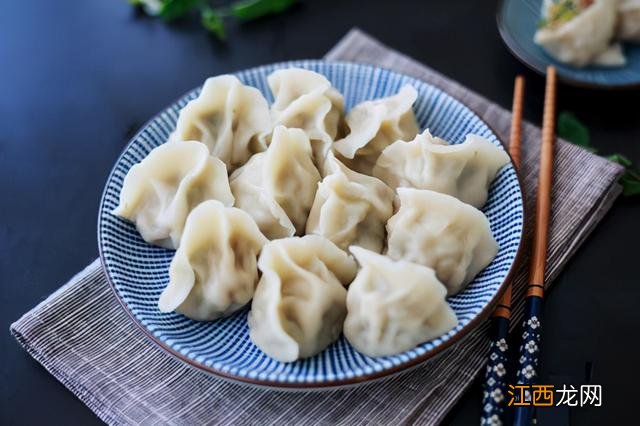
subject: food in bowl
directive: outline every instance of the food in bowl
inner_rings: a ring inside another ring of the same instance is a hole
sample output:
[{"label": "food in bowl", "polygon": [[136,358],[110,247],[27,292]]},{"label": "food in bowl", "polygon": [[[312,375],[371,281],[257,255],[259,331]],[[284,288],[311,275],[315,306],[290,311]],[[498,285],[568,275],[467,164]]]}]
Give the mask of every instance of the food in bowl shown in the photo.
[{"label": "food in bowl", "polygon": [[234,205],[234,199],[229,184],[225,163],[219,159],[209,155],[209,151],[204,144],[194,141],[168,142],[152,150],[143,161],[133,166],[126,175],[120,195],[119,204],[113,213],[134,223],[142,237],[148,243],[171,249],[178,249],[188,214],[200,203],[207,200],[217,200],[228,206]]},{"label": "food in bowl", "polygon": [[258,278],[256,266],[258,254],[268,240],[259,230],[255,222],[246,212],[234,207],[228,207],[216,200],[208,200],[198,205],[188,216],[180,245],[173,258],[169,270],[169,282],[159,298],[158,307],[163,312],[176,311],[192,319],[203,321],[210,321],[232,313],[245,306],[252,298]]},{"label": "food in bowl", "polygon": [[623,47],[619,42],[640,42],[640,0],[543,0],[540,24],[533,40],[553,57],[560,62],[577,67],[592,65],[608,67],[618,67],[626,64]]},{"label": "food in bowl", "polygon": [[271,241],[263,248],[258,265],[262,273],[253,299],[248,317],[251,338],[257,346],[274,359],[284,362],[289,362],[315,355],[337,340],[341,332],[347,311],[346,306],[346,286],[354,279],[357,269],[354,259],[327,239],[316,235],[306,235],[302,237],[290,237]]},{"label": "food in bowl", "polygon": [[[231,174],[228,181],[219,176],[215,182],[229,186],[232,198],[226,202],[194,185],[188,185],[187,172],[174,173],[164,180],[149,172],[136,178],[147,190],[147,202],[138,203],[140,216],[153,218],[179,199],[187,199],[175,217],[176,227],[182,230],[173,247],[178,248],[170,268],[170,281],[158,304],[162,311],[174,310],[194,320],[226,321],[224,317],[250,303],[249,325],[252,342],[274,359],[290,362],[319,353],[338,338],[349,315],[348,290],[360,271],[369,263],[384,258],[390,272],[402,267],[408,279],[392,284],[390,288],[420,281],[422,276],[429,276],[429,288],[415,287],[424,304],[425,328],[411,330],[411,337],[375,350],[370,344],[354,343],[365,355],[395,354],[443,334],[457,325],[444,295],[461,291],[495,257],[498,248],[483,213],[477,209],[486,199],[489,185],[508,158],[500,148],[489,149],[479,136],[469,138],[474,141],[433,160],[435,150],[426,150],[422,160],[388,164],[398,146],[411,143],[419,131],[413,108],[416,90],[407,84],[395,96],[362,102],[344,116],[342,96],[323,75],[307,70],[292,68],[275,71],[267,80],[276,100],[270,107],[268,131],[261,121],[265,115],[236,102],[237,93],[256,94],[224,76],[207,80],[233,83],[220,86],[223,94],[204,90],[181,111],[193,115],[192,101],[209,114],[201,115],[196,126],[205,141],[198,141],[196,132],[188,135],[197,141],[180,141],[176,130],[163,146],[201,144],[212,159],[216,152],[242,152],[217,158]],[[396,180],[431,172],[427,188],[394,188],[373,175],[375,170],[386,170],[379,177],[395,176]],[[359,325],[375,327],[380,316],[359,314]],[[419,194],[420,204],[403,206],[403,197],[413,190]],[[401,303],[389,306],[407,318],[416,313]],[[130,176],[138,166],[130,168],[120,196],[130,194]],[[172,170],[174,159],[167,155],[158,168]],[[219,107],[221,95],[229,101],[229,110]],[[433,165],[451,170],[447,174],[428,169]],[[428,256],[405,258],[409,246],[416,254]],[[471,197],[464,187],[469,184],[479,195]],[[153,150],[141,165],[155,155]],[[448,147],[441,139],[436,144]]]},{"label": "food in bowl", "polygon": [[410,349],[423,342],[442,335],[452,329],[457,323],[456,315],[445,299],[447,291],[444,285],[437,278],[434,269],[403,260],[397,261],[357,246],[351,246],[350,250],[361,267],[356,277],[349,287],[347,294],[347,307],[348,313],[344,323],[344,332],[346,337],[357,350],[369,356],[382,356],[391,355]]}]

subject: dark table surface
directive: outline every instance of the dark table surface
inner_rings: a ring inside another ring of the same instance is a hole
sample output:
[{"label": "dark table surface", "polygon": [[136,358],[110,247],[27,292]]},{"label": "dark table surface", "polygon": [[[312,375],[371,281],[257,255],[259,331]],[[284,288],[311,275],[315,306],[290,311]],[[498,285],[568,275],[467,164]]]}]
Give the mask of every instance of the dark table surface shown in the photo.
[{"label": "dark table surface", "polygon": [[[495,23],[495,3],[484,1],[368,1],[308,0],[287,13],[244,25],[230,25],[228,44],[221,44],[206,34],[195,21],[170,26],[135,13],[124,0],[63,2],[45,1],[18,1],[5,5],[0,15],[0,266],[1,315],[4,328],[0,353],[0,424],[98,424],[97,417],[21,349],[9,335],[8,325],[44,298],[97,256],[96,235],[97,207],[105,179],[121,149],[140,125],[183,93],[199,84],[209,76],[282,60],[322,57],[352,26],[359,26],[385,43],[433,67],[505,107],[510,107],[513,76],[522,72],[527,78],[526,119],[540,122],[544,81],[512,58],[499,39]],[[561,275],[545,306],[544,371],[542,382],[603,384],[603,407],[555,411],[544,424],[570,424],[576,424],[627,423],[637,414],[633,387],[640,375],[636,362],[640,359],[640,345],[635,341],[640,323],[638,259],[640,205],[637,199],[620,199]],[[640,163],[640,92],[609,93],[560,87],[558,109],[574,112],[591,130],[593,142],[604,154],[619,151]],[[477,424],[480,412],[481,385],[477,382],[448,416],[449,424]]]}]

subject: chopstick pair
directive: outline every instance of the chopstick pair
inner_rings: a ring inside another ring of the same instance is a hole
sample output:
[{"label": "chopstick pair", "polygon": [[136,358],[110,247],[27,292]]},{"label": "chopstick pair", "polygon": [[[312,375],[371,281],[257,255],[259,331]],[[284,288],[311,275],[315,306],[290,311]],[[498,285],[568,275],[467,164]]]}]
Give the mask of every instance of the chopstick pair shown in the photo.
[{"label": "chopstick pair", "polygon": [[[526,295],[526,304],[522,338],[517,361],[516,385],[532,386],[538,377],[540,360],[542,309],[544,293],[544,280],[550,216],[554,145],[555,141],[556,71],[552,65],[547,68],[539,176],[536,207],[536,218],[529,279]],[[494,314],[494,339],[491,346],[485,377],[481,424],[499,425],[503,422],[508,399],[507,394],[508,335],[511,311],[511,298],[512,288],[510,283]],[[515,80],[509,152],[517,169],[520,169],[522,107],[524,96],[524,79],[519,75]],[[528,401],[528,405],[517,405],[514,410],[513,424],[519,426],[530,425],[533,415],[533,401]]]}]

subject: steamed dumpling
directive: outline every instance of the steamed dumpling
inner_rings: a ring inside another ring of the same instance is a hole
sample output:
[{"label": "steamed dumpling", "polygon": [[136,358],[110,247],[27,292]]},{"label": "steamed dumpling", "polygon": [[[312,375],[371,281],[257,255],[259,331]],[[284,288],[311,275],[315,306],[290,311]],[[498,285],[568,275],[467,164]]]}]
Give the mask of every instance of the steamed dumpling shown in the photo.
[{"label": "steamed dumpling", "polygon": [[283,125],[290,128],[299,128],[304,130],[311,142],[316,163],[320,168],[338,132],[338,126],[344,106],[343,96],[334,88],[326,77],[313,71],[297,68],[279,69],[268,76],[268,83],[275,99],[270,110],[274,126]]},{"label": "steamed dumpling", "polygon": [[235,171],[230,178],[230,185],[236,201],[235,206],[244,210],[252,216],[263,233],[270,239],[288,237],[297,232],[302,234],[313,202],[320,175],[313,163],[310,141],[302,129],[288,129],[280,125],[274,131],[271,143],[265,152],[254,155],[247,164]]},{"label": "steamed dumpling", "polygon": [[640,43],[640,0],[619,0],[618,15],[617,38],[621,40]]},{"label": "steamed dumpling", "polygon": [[346,116],[346,123],[350,132],[346,137],[335,142],[333,146],[334,150],[344,159],[346,164],[358,172],[370,175],[373,167],[381,152],[389,145],[397,140],[412,140],[418,132],[418,127],[412,106],[417,97],[417,91],[410,85],[404,85],[396,95],[376,100],[363,102],[355,106]]},{"label": "steamed dumpling", "polygon": [[216,200],[203,202],[191,212],[187,219],[180,245],[171,263],[169,272],[170,282],[161,295],[158,303],[159,309],[163,312],[176,311],[192,319],[204,321],[213,320],[236,311],[248,303],[252,298],[258,278],[256,260],[262,246],[269,241],[264,237],[251,217],[240,209],[225,206]]},{"label": "steamed dumpling", "polygon": [[390,218],[387,224],[388,240],[388,256],[396,260],[404,260],[420,264],[434,269],[438,278],[448,289],[448,294],[458,293],[483,269],[493,260],[498,250],[498,245],[492,235],[489,222],[481,211],[450,196],[432,191],[406,188],[398,188],[399,208],[396,214]]},{"label": "steamed dumpling", "polygon": [[210,156],[206,146],[196,141],[181,141],[179,142],[168,142],[155,148],[139,163],[131,167],[124,180],[118,206],[112,213],[134,223],[144,240],[151,244],[177,249],[187,216],[199,203],[208,200],[218,200],[228,206],[233,205],[234,201],[229,185],[225,164],[218,159]]},{"label": "steamed dumpling", "polygon": [[362,267],[349,287],[347,295],[347,315],[344,325],[344,333],[348,341],[360,352],[369,356],[386,356],[401,353],[451,330],[457,323],[456,315],[445,299],[447,290],[437,278],[433,269],[417,264],[404,261],[394,261],[389,258],[353,245],[350,250]]},{"label": "steamed dumpling", "polygon": [[272,241],[264,246],[257,265],[263,273],[255,293],[248,318],[251,339],[261,349],[272,358],[284,362],[290,362],[315,355],[331,344],[339,337],[346,314],[346,287],[356,275],[357,267],[355,261],[347,254],[330,241],[317,235],[309,235],[302,237],[294,237]]},{"label": "steamed dumpling", "polygon": [[382,252],[385,240],[385,223],[393,213],[393,202],[395,193],[381,181],[375,178],[352,171],[330,153],[325,162],[326,175],[319,185],[309,216],[306,227],[307,234],[316,234],[324,236],[344,250],[350,245],[355,244],[377,252]]},{"label": "steamed dumpling", "polygon": [[220,158],[227,166],[229,172],[244,164],[252,154],[263,151],[266,146],[259,136],[270,130],[271,124],[268,103],[258,89],[244,85],[234,75],[223,75],[206,80],[198,97],[187,104],[180,112],[175,131],[171,136],[171,140],[196,140],[205,144],[213,156]]},{"label": "steamed dumpling", "polygon": [[480,136],[469,134],[462,144],[450,145],[441,139],[433,137],[427,129],[410,142],[397,141],[386,148],[380,156],[373,170],[373,175],[383,181],[392,188],[407,187],[432,190],[453,196],[464,202],[479,208],[486,203],[489,187],[500,168],[509,163],[509,158],[506,152]]},{"label": "steamed dumpling", "polygon": [[619,47],[610,47],[615,31],[617,15],[617,0],[594,0],[584,6],[580,0],[564,0],[558,3],[551,0],[544,0],[542,13],[544,25],[537,31],[534,37],[534,41],[541,46],[552,56],[561,62],[578,67],[582,67],[593,63],[605,66],[618,66],[625,64],[625,59]]}]

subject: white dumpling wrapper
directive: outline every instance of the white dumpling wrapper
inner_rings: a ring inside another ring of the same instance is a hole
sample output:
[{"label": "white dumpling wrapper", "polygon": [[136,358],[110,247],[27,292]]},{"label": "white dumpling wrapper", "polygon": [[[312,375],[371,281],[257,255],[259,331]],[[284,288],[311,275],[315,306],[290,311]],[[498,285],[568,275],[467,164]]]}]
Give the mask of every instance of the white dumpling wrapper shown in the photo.
[{"label": "white dumpling wrapper", "polygon": [[457,317],[445,299],[447,290],[437,278],[434,270],[425,266],[405,261],[395,261],[387,257],[353,245],[350,249],[361,267],[355,279],[349,286],[347,296],[347,315],[343,329],[346,339],[360,352],[371,357],[394,355],[413,348],[419,344],[440,336],[457,326]]},{"label": "white dumpling wrapper", "polygon": [[397,140],[412,140],[419,131],[415,115],[412,106],[417,98],[417,90],[410,85],[404,85],[396,95],[370,101],[362,102],[351,109],[345,119],[349,132],[347,136],[333,144],[333,148],[350,168],[361,173],[369,174],[381,152],[389,145]]},{"label": "white dumpling wrapper", "polygon": [[637,43],[640,43],[640,0],[620,0],[618,10],[618,23],[616,37],[621,40]]},{"label": "white dumpling wrapper", "polygon": [[308,215],[314,199],[320,175],[313,162],[310,141],[302,129],[288,129],[279,125],[274,131],[272,141],[266,151],[255,155],[243,166],[235,171],[230,178],[230,185],[236,201],[235,205],[249,213],[254,219],[263,233],[270,239],[287,237],[304,231]]},{"label": "white dumpling wrapper", "polygon": [[251,217],[240,209],[226,206],[214,199],[200,204],[188,216],[180,245],[171,263],[169,271],[170,282],[161,295],[158,304],[160,311],[165,312],[176,311],[192,319],[202,321],[210,321],[232,313],[246,305],[253,296],[258,279],[257,258],[262,246],[268,242]]},{"label": "white dumpling wrapper", "polygon": [[199,203],[208,200],[218,200],[229,207],[234,204],[234,198],[230,189],[225,164],[218,159],[210,156],[206,146],[196,141],[179,141],[162,144],[151,151],[140,163],[133,165],[126,175],[120,194],[119,205],[112,213],[134,223],[144,240],[151,244],[173,249],[178,247],[187,216]]},{"label": "white dumpling wrapper", "polygon": [[259,90],[253,87],[243,85],[237,77],[229,74],[210,78],[206,80],[198,97],[187,104],[180,112],[175,131],[171,136],[171,140],[196,140],[205,144],[213,156],[220,158],[227,166],[229,172],[244,164],[252,154],[263,151],[267,148],[260,136],[271,129],[271,123],[268,103]]},{"label": "white dumpling wrapper", "polygon": [[321,167],[325,157],[338,133],[338,127],[344,107],[344,100],[342,95],[332,86],[330,81],[323,75],[309,70],[297,68],[289,68],[275,71],[267,77],[269,86],[274,96],[274,101],[271,107],[271,116],[274,127],[281,125],[291,128],[299,128],[304,130],[311,142],[316,164]]},{"label": "white dumpling wrapper", "polygon": [[408,188],[398,188],[399,208],[396,214],[387,221],[388,243],[387,255],[393,259],[417,263],[434,269],[438,278],[447,288],[450,295],[458,293],[480,272],[491,262],[498,252],[498,245],[492,235],[489,222],[481,211],[451,196],[428,190]]},{"label": "white dumpling wrapper", "polygon": [[624,55],[622,45],[619,43],[613,43],[605,50],[596,56],[593,60],[593,64],[598,66],[613,67],[622,66],[626,64],[626,58]]},{"label": "white dumpling wrapper", "polygon": [[[552,56],[561,62],[578,67],[582,67],[593,63],[599,58],[599,65],[608,65],[607,59],[612,61],[609,65],[620,65],[613,55],[616,52],[610,52],[609,55],[601,56],[609,47],[615,32],[617,15],[617,0],[595,0],[592,4],[570,20],[553,27],[544,27],[537,30],[534,37],[534,41],[541,46]],[[547,17],[552,1],[544,0],[542,16]]]},{"label": "white dumpling wrapper", "polygon": [[351,245],[358,245],[380,253],[385,245],[385,224],[393,212],[394,191],[378,179],[352,171],[329,153],[325,163],[325,176],[319,185],[309,216],[306,227],[306,234],[317,234],[329,239],[345,251]]},{"label": "white dumpling wrapper", "polygon": [[258,262],[262,275],[255,292],[248,318],[251,340],[271,358],[284,362],[290,362],[315,355],[335,341],[340,335],[346,314],[346,286],[353,280],[357,271],[357,266],[353,258],[330,241],[317,235],[309,235],[302,237],[296,237],[274,240],[264,246]]},{"label": "white dumpling wrapper", "polygon": [[427,129],[410,142],[398,141],[387,147],[380,156],[373,170],[373,175],[383,181],[392,188],[405,187],[431,190],[450,195],[479,209],[486,203],[489,188],[497,173],[502,167],[510,162],[509,157],[505,151],[483,138],[472,134],[468,135],[463,143],[450,145],[442,139],[433,137]]}]

